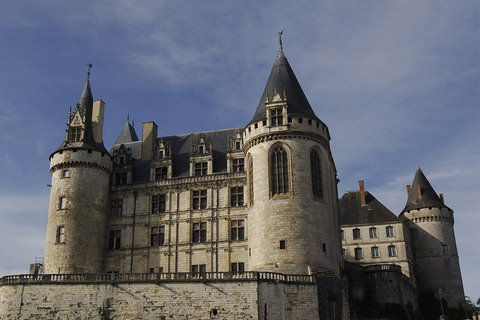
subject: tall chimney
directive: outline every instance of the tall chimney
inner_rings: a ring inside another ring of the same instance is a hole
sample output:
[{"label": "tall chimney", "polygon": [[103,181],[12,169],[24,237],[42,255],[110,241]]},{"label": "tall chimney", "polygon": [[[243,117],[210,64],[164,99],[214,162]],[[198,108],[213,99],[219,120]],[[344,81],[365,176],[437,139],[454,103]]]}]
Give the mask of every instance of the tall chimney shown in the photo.
[{"label": "tall chimney", "polygon": [[422,197],[422,194],[421,187],[419,184],[417,187],[418,193],[418,197]]},{"label": "tall chimney", "polygon": [[365,181],[361,180],[359,181],[360,191],[360,195],[361,205],[364,206],[366,205],[365,195],[364,182]]},{"label": "tall chimney", "polygon": [[443,204],[444,202],[444,196],[442,192],[440,195],[439,193],[440,198]]},{"label": "tall chimney", "polygon": [[407,191],[407,197],[409,194],[411,189],[411,185],[406,185]]}]

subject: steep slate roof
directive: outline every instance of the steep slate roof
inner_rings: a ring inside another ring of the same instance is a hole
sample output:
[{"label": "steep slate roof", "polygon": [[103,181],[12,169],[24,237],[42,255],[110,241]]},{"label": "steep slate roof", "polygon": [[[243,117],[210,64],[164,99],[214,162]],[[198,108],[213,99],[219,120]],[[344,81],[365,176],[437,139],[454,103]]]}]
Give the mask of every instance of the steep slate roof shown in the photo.
[{"label": "steep slate roof", "polygon": [[360,191],[347,191],[339,201],[339,220],[341,225],[368,224],[372,224],[394,222],[398,222],[402,220],[400,219],[371,194],[367,191],[365,191],[365,195],[366,205],[362,206],[360,198]]},{"label": "steep slate roof", "polygon": [[127,143],[132,142],[139,141],[139,140],[136,133],[134,127],[127,121],[124,127],[115,142],[115,145],[119,144],[118,145]]},{"label": "steep slate roof", "polygon": [[308,117],[314,119],[318,119],[311,107],[293,71],[289,63],[282,50],[280,50],[275,61],[266,85],[254,116],[249,124],[261,120],[266,119],[266,108],[265,104],[267,95],[267,91],[271,100],[275,91],[281,94],[285,91],[287,103],[287,113],[290,115],[295,115]]},{"label": "steep slate roof", "polygon": [[[402,212],[424,208],[433,207],[447,207],[440,198],[435,191],[419,167],[418,167],[410,190],[405,208]],[[421,197],[418,196],[418,185],[421,189]]]},{"label": "steep slate roof", "polygon": [[[189,176],[190,172],[190,157],[192,142],[200,133],[191,133],[189,134],[170,136],[158,138],[166,141],[170,141],[171,145],[171,149],[173,166],[172,178]],[[234,134],[238,130],[243,128],[228,129],[204,132],[207,138],[210,138],[212,143],[213,169],[213,173],[217,173],[226,172],[227,168],[227,160],[226,155],[228,147],[228,140],[229,136]],[[131,149],[134,160],[134,182],[148,181],[150,178],[150,165],[151,161],[143,161],[141,158],[141,151],[142,141],[115,144],[110,152],[113,155],[113,150],[117,148],[122,144]]]},{"label": "steep slate roof", "polygon": [[80,142],[68,142],[68,131],[62,144],[60,146],[54,153],[61,150],[68,149],[75,149],[79,148],[84,149],[91,149],[105,153],[109,153],[108,152],[102,142],[98,143],[94,140],[92,128],[93,97],[91,91],[89,79],[87,79],[83,92],[78,105],[79,110],[81,115],[85,115],[84,136],[83,140]]}]

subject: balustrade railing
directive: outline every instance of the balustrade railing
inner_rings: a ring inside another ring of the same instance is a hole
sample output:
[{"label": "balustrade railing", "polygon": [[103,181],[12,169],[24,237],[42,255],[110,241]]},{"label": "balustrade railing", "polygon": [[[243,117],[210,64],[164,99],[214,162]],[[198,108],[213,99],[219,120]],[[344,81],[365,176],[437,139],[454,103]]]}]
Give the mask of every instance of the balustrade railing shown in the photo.
[{"label": "balustrade railing", "polygon": [[11,275],[0,278],[0,285],[17,284],[56,283],[93,283],[116,282],[160,282],[203,281],[250,281],[255,280],[281,282],[296,283],[315,283],[315,277],[311,275],[290,275],[268,272],[247,271],[243,273],[221,272],[189,273],[124,273],[86,274],[49,274],[33,275],[29,274],[21,275]]}]

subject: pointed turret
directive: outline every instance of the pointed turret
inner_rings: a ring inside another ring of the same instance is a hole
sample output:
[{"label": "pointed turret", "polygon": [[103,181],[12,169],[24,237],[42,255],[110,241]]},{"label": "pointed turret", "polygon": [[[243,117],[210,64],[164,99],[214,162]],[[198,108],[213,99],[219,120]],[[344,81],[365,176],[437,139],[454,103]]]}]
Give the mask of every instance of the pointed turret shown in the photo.
[{"label": "pointed turret", "polygon": [[283,52],[280,37],[280,49],[273,66],[271,72],[254,116],[249,124],[262,120],[267,118],[266,111],[266,103],[273,100],[276,93],[282,95],[283,99],[287,101],[287,115],[303,116],[313,119],[318,119],[310,105],[288,61]]},{"label": "pointed turret", "polygon": [[[89,80],[90,71],[89,70],[85,86],[80,99],[72,115],[69,111],[67,126],[66,135],[61,145],[55,152],[66,149],[77,148],[81,148],[99,151],[103,153],[108,153],[100,136],[97,142],[94,136],[93,121],[92,116],[94,107],[94,103]],[[103,118],[103,112],[102,114],[102,120]]]},{"label": "pointed turret", "polygon": [[127,118],[127,121],[124,126],[116,141],[115,140],[115,145],[123,144],[132,142],[139,141],[138,137],[134,128],[129,122]]},{"label": "pointed turret", "polygon": [[412,184],[409,190],[408,195],[408,199],[405,207],[403,211],[407,211],[419,209],[423,208],[436,207],[446,207],[443,202],[437,194],[419,167],[418,167]]}]

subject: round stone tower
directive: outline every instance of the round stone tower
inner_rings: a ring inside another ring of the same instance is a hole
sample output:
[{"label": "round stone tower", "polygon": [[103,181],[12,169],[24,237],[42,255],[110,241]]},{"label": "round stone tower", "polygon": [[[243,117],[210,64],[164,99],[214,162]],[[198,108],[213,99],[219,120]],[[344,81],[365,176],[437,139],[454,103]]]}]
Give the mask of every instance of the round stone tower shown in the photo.
[{"label": "round stone tower", "polygon": [[408,198],[406,205],[400,216],[407,221],[411,233],[413,249],[416,263],[415,267],[418,291],[420,299],[423,294],[434,294],[438,299],[439,295],[448,302],[449,307],[457,307],[464,304],[464,292],[454,231],[454,212],[444,204],[443,195],[439,197],[419,167],[411,186],[407,186]]},{"label": "round stone tower", "polygon": [[249,270],[299,274],[328,273],[338,275],[341,262],[341,248],[337,210],[337,186],[336,171],[329,144],[330,139],[328,128],[314,113],[283,52],[281,46],[254,117],[243,131],[248,178],[249,217],[248,215]]},{"label": "round stone tower", "polygon": [[106,236],[110,172],[112,165],[111,157],[103,145],[102,136],[104,105],[101,100],[93,101],[88,78],[81,99],[73,113],[69,112],[67,124],[67,133],[63,143],[57,150],[50,155],[50,171],[52,179],[47,231],[45,255],[45,273],[49,274],[82,273],[103,273],[104,258],[106,247]]}]

